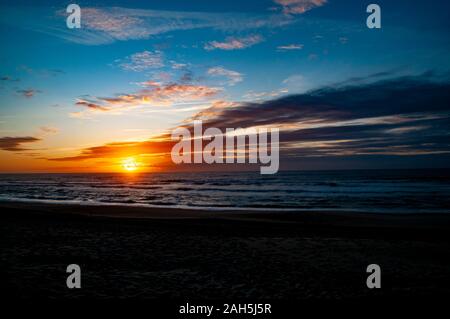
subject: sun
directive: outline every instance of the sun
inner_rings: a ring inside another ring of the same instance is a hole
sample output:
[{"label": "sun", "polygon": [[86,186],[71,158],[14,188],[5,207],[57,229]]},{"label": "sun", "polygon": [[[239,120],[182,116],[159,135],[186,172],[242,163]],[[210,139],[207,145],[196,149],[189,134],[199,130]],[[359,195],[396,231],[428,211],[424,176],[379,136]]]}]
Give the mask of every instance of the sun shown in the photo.
[{"label": "sun", "polygon": [[131,158],[127,158],[122,161],[122,166],[125,171],[130,172],[136,171],[138,168],[138,164],[134,158],[130,157]]}]

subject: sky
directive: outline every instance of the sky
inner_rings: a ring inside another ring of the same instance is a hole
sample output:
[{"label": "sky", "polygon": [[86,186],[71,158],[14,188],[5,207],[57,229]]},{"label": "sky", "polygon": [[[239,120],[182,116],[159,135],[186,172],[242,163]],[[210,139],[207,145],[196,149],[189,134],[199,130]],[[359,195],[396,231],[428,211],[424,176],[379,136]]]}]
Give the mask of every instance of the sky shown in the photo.
[{"label": "sky", "polygon": [[[194,119],[202,119],[205,127],[229,128],[266,126],[280,128],[280,169],[351,169],[448,167],[450,162],[450,107],[449,72],[450,26],[448,1],[354,1],[350,0],[160,1],[76,1],[81,8],[81,28],[68,29],[66,8],[72,1],[3,1],[0,5],[0,61],[0,172],[99,172],[122,171],[125,163],[137,164],[142,172],[178,170],[170,160],[171,132],[174,128],[191,125]],[[373,2],[381,7],[381,29],[368,29],[366,6]],[[225,170],[246,168],[204,164],[188,167],[189,170]]]}]

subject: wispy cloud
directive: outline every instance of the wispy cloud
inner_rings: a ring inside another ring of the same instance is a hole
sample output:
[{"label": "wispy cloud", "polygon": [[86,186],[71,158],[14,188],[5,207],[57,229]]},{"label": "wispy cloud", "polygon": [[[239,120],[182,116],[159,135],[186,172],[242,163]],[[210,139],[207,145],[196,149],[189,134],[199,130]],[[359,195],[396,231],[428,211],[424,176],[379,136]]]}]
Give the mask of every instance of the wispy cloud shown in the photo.
[{"label": "wispy cloud", "polygon": [[42,126],[39,128],[42,133],[47,134],[55,134],[59,132],[59,129],[55,127],[51,126]]},{"label": "wispy cloud", "polygon": [[170,106],[179,103],[185,103],[189,101],[199,101],[213,97],[222,90],[219,88],[201,85],[179,84],[170,84],[164,85],[151,81],[141,83],[145,88],[136,93],[128,94],[120,94],[114,97],[105,97],[83,98],[74,103],[78,106],[82,106],[88,109],[90,113],[75,112],[71,113],[71,117],[84,117],[90,114],[107,112],[111,113],[120,114],[124,111],[129,109],[146,105],[157,106]]},{"label": "wispy cloud", "polygon": [[66,72],[60,69],[41,69],[43,70],[38,70],[37,74],[38,76],[47,77],[55,77],[60,75],[64,75],[65,73]]},{"label": "wispy cloud", "polygon": [[21,81],[17,78],[12,78],[11,76],[5,75],[1,77],[0,80],[6,82],[18,82]]},{"label": "wispy cloud", "polygon": [[292,92],[299,93],[299,91],[303,91],[302,92],[306,91],[309,87],[309,86],[304,76],[300,74],[294,74],[283,80],[282,82],[289,91]]},{"label": "wispy cloud", "polygon": [[189,66],[188,65],[187,63],[178,63],[175,61],[170,61],[171,65],[172,68],[176,70],[185,69]]},{"label": "wispy cloud", "polygon": [[209,50],[221,49],[222,50],[231,50],[244,49],[250,47],[263,41],[263,38],[259,35],[250,35],[250,36],[238,38],[236,37],[229,37],[225,39],[226,40],[221,42],[217,41],[212,41],[204,45],[204,49]]},{"label": "wispy cloud", "polygon": [[265,91],[258,92],[252,91],[247,92],[243,97],[245,100],[254,101],[258,101],[272,99],[278,97],[282,95],[285,95],[289,93],[289,89],[285,88],[281,88],[283,89],[279,89],[267,92]]},{"label": "wispy cloud", "polygon": [[109,44],[117,41],[140,40],[176,31],[203,29],[211,29],[229,32],[236,32],[251,31],[266,28],[271,29],[287,25],[293,22],[291,18],[279,13],[271,14],[228,13],[206,12],[167,11],[159,10],[136,9],[120,7],[83,7],[81,9],[81,28],[76,30],[68,29],[64,21],[68,14],[63,10],[56,11],[53,17],[43,13],[36,8],[35,14],[31,9],[25,12],[20,8],[9,7],[0,18],[2,23],[54,36],[72,42],[84,45],[100,45]]},{"label": "wispy cloud", "polygon": [[[54,77],[65,74],[65,71],[60,69],[34,69],[24,64],[17,67],[17,70],[21,72],[25,73],[29,75],[34,75],[40,77],[48,78],[49,77]],[[18,80],[19,79],[15,80],[18,81]]]},{"label": "wispy cloud", "polygon": [[280,51],[300,50],[305,46],[302,44],[290,44],[288,45],[282,45],[277,47],[277,50]]},{"label": "wispy cloud", "polygon": [[139,72],[145,71],[151,69],[160,68],[164,66],[163,56],[162,52],[158,50],[153,52],[149,51],[138,52],[131,55],[127,57],[123,60],[116,61],[123,70]]},{"label": "wispy cloud", "polygon": [[346,37],[340,37],[339,40],[340,43],[343,44],[347,44],[348,42],[348,38]]},{"label": "wispy cloud", "polygon": [[74,103],[79,106],[84,106],[88,108],[89,109],[96,111],[108,111],[111,109],[105,106],[102,106],[98,104],[81,99]]},{"label": "wispy cloud", "polygon": [[108,9],[92,8],[83,8],[82,11],[83,23],[86,28],[90,30],[105,32],[107,34],[112,38],[119,40],[138,39],[147,38],[152,33],[148,29],[144,27],[142,17],[138,15],[128,15],[123,12],[118,11],[117,8]]},{"label": "wispy cloud", "polygon": [[312,9],[325,5],[327,2],[327,0],[274,0],[274,2],[282,6],[282,10],[284,14],[302,14]]},{"label": "wispy cloud", "polygon": [[404,134],[412,132],[424,130],[429,128],[429,126],[423,126],[418,125],[420,126],[408,126],[395,128],[386,130],[386,133],[395,134]]},{"label": "wispy cloud", "polygon": [[239,73],[239,72],[227,69],[220,66],[216,67],[213,67],[208,69],[207,74],[211,76],[218,77],[225,77],[227,80],[227,84],[231,86],[235,85],[235,84],[240,82],[243,81],[243,74]]},{"label": "wispy cloud", "polygon": [[31,98],[32,97],[36,94],[42,92],[39,90],[33,89],[29,88],[31,89],[27,89],[17,90],[16,92],[27,98]]}]

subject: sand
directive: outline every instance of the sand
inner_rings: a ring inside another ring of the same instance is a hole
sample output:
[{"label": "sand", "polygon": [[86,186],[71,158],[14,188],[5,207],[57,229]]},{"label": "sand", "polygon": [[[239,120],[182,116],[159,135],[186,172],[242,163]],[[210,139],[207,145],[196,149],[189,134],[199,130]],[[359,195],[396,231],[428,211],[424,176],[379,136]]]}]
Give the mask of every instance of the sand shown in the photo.
[{"label": "sand", "polygon": [[[369,214],[350,212],[252,212],[208,211],[116,206],[94,206],[1,202],[1,260],[4,276],[3,285],[11,298],[136,298],[221,299],[225,298],[264,299],[346,299],[430,297],[450,295],[450,214]],[[73,262],[82,267],[82,289],[70,290],[66,287],[66,266]],[[380,264],[382,271],[382,289],[373,290],[366,288],[366,266],[373,263]]]}]

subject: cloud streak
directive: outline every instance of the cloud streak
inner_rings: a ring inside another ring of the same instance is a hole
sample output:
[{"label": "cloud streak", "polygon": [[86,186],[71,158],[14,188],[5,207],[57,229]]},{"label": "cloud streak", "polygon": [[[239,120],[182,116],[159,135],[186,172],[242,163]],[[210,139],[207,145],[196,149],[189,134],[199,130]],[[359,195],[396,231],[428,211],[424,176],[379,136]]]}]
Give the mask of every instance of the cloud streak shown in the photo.
[{"label": "cloud streak", "polygon": [[31,89],[27,89],[17,90],[16,92],[24,97],[28,98],[32,98],[34,96],[38,93],[42,93],[41,92],[40,90],[33,89],[29,88]]},{"label": "cloud streak", "polygon": [[219,67],[213,67],[208,69],[207,74],[214,77],[225,77],[227,80],[227,84],[231,86],[233,86],[238,83],[243,81],[243,76],[241,73],[218,66]]},{"label": "cloud streak", "polygon": [[74,32],[66,27],[64,20],[68,14],[63,10],[55,11],[55,17],[50,17],[39,12],[33,14],[32,10],[25,12],[16,8],[12,8],[0,18],[3,23],[39,32],[60,38],[70,42],[86,45],[104,45],[119,41],[141,40],[172,32],[179,31],[202,29],[213,29],[230,33],[282,27],[292,23],[293,19],[283,14],[258,14],[236,13],[201,12],[171,11],[126,8],[121,7],[81,7],[82,27]]},{"label": "cloud streak", "polygon": [[[135,93],[127,94],[120,94],[116,96],[110,97],[81,98],[76,101],[75,105],[85,107],[91,114],[96,113],[112,113],[119,114],[128,109],[147,105],[152,106],[171,106],[177,103],[184,103],[188,101],[199,101],[211,98],[221,92],[220,88],[206,86],[202,85],[182,84],[171,84],[163,85],[159,83],[149,81],[140,84],[146,88]],[[88,114],[77,112],[71,113],[72,117],[83,117]]]},{"label": "cloud streak", "polygon": [[229,37],[225,39],[226,40],[221,42],[217,41],[212,41],[204,45],[204,49],[210,51],[218,49],[223,50],[238,50],[247,48],[259,43],[263,41],[263,38],[259,35],[250,35],[250,36],[238,38],[236,37]]},{"label": "cloud streak", "polygon": [[287,51],[298,50],[302,50],[304,46],[303,44],[291,44],[287,45],[282,45],[277,47],[277,50],[280,51]]},{"label": "cloud streak", "polygon": [[308,11],[321,6],[325,5],[327,2],[327,0],[274,0],[274,2],[282,6],[282,10],[284,14],[302,14]]},{"label": "cloud streak", "polygon": [[135,53],[130,56],[126,57],[123,61],[121,60],[117,61],[119,66],[124,70],[128,71],[141,72],[151,69],[160,68],[164,66],[163,57],[163,53],[157,50],[153,52],[147,51],[139,52]]}]

